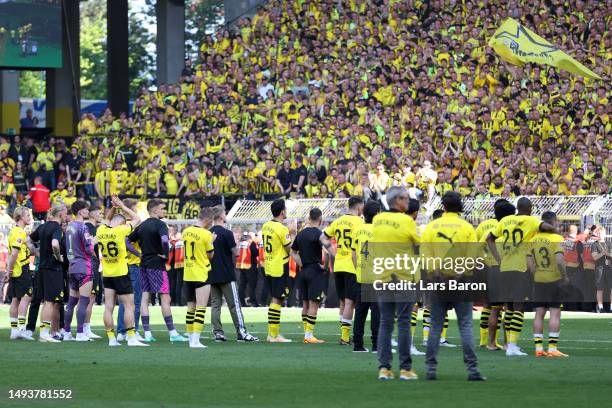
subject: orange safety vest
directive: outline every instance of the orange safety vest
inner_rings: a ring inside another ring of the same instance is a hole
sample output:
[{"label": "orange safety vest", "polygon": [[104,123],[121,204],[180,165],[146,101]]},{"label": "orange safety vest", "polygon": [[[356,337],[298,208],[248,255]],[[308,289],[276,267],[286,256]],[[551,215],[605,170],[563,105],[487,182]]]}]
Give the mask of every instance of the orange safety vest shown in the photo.
[{"label": "orange safety vest", "polygon": [[264,249],[263,240],[262,240],[258,242],[258,263],[260,267],[264,265],[264,258],[265,254]]},{"label": "orange safety vest", "polygon": [[174,269],[184,268],[184,246],[182,240],[171,240],[170,244],[172,248],[169,255],[166,265],[167,269],[169,269],[172,267],[172,263],[174,263]]},{"label": "orange safety vest", "polygon": [[236,269],[251,269],[251,254],[250,247],[251,241],[241,241],[239,245],[239,252],[238,256],[236,260]]},{"label": "orange safety vest", "polygon": [[584,269],[594,270],[595,268],[595,262],[592,256],[592,249],[593,241],[587,241],[589,242],[584,242],[583,245],[584,245],[582,254],[583,264]]},{"label": "orange safety vest", "polygon": [[297,265],[294,259],[290,255],[289,260],[289,275],[291,278],[295,278],[296,277],[297,269]]},{"label": "orange safety vest", "polygon": [[579,265],[578,252],[576,248],[576,241],[569,237],[567,237],[564,243],[564,259],[566,263],[566,266],[571,267],[577,268]]}]

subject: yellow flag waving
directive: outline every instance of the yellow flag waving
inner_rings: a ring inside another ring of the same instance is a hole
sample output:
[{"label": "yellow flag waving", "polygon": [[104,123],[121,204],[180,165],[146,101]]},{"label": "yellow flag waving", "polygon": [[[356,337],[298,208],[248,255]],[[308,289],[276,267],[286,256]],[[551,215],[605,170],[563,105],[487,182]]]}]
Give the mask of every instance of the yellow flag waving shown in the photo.
[{"label": "yellow flag waving", "polygon": [[513,19],[508,17],[504,22],[497,30],[489,41],[489,46],[493,48],[502,58],[512,64],[521,66],[529,62],[551,65],[578,75],[590,78],[601,79],[598,75],[570,56],[562,51],[557,47]]}]

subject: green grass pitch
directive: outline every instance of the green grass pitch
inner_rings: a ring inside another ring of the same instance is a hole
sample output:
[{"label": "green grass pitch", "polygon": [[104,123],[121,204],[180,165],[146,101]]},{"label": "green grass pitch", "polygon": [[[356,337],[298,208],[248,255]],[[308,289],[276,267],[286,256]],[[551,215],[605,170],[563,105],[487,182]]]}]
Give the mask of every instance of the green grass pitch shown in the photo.
[{"label": "green grass pitch", "polygon": [[[460,348],[440,350],[438,382],[424,381],[424,357],[413,357],[414,368],[422,379],[412,382],[376,381],[377,363],[374,354],[351,353],[351,349],[337,345],[339,331],[336,309],[321,310],[315,334],[328,342],[320,345],[302,345],[300,309],[283,309],[281,331],[295,342],[291,344],[235,343],[228,311],[224,310],[224,326],[230,339],[228,343],[215,343],[210,340],[209,308],[205,330],[207,349],[190,350],[186,344],[170,344],[158,307],[153,308],[152,322],[159,341],[148,348],[109,348],[105,339],[90,343],[43,344],[38,342],[9,341],[8,309],[3,305],[0,309],[0,407],[7,407],[239,407],[474,407],[559,407],[608,406],[612,381],[612,315],[566,314],[562,322],[560,349],[570,354],[569,359],[508,358],[501,352],[478,351],[481,372],[489,378],[486,383],[467,383]],[[9,400],[9,389],[69,389],[73,391],[72,400]],[[245,318],[250,331],[265,339],[266,309],[245,309]],[[533,314],[527,314],[521,345],[529,354],[533,352],[531,322]],[[101,318],[102,308],[96,307],[93,322],[95,331],[102,336]],[[172,308],[178,329],[183,329],[184,308]],[[449,336],[454,344],[458,342],[455,321],[450,321]],[[415,339],[421,350],[421,326]],[[475,318],[474,333],[478,339],[478,322]]]}]

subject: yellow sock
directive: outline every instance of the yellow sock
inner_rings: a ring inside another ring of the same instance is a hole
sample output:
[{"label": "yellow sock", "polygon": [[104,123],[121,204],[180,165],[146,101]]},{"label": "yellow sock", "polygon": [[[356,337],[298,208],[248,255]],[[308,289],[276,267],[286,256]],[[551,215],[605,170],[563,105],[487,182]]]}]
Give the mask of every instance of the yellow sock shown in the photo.
[{"label": "yellow sock", "polygon": [[524,313],[519,311],[514,311],[512,315],[512,319],[510,325],[510,333],[508,337],[509,339],[509,343],[517,344],[523,327],[524,319]]},{"label": "yellow sock", "polygon": [[441,332],[441,339],[446,339],[447,337],[447,332],[449,324],[448,315],[448,311],[445,315],[444,323],[443,328]]},{"label": "yellow sock", "polygon": [[539,334],[534,333],[534,340],[535,350],[538,351],[543,351],[543,336],[541,333]]},{"label": "yellow sock", "polygon": [[105,331],[109,340],[115,340],[116,338],[115,334],[114,329],[109,329]]},{"label": "yellow sock", "polygon": [[341,340],[344,342],[348,343],[350,340],[350,335],[352,322],[350,320],[344,319],[343,318],[341,329]]},{"label": "yellow sock", "polygon": [[193,332],[196,333],[201,333],[203,329],[204,325],[205,315],[206,311],[206,307],[198,307],[195,311],[193,323]]},{"label": "yellow sock", "polygon": [[308,315],[306,314],[302,314],[303,329],[306,334],[309,330],[308,320]]},{"label": "yellow sock", "polygon": [[559,332],[550,332],[548,338],[548,351],[557,351],[558,344],[559,338]]},{"label": "yellow sock", "polygon": [[276,305],[278,304],[271,303],[268,310],[268,335],[274,338],[278,337],[280,330],[281,305]]},{"label": "yellow sock", "polygon": [[187,310],[186,315],[186,329],[187,333],[192,333],[193,331],[193,324],[194,320],[195,310]]},{"label": "yellow sock", "polygon": [[430,328],[430,311],[428,308],[424,308],[423,311],[423,340],[425,343],[428,339]]},{"label": "yellow sock", "polygon": [[491,311],[491,309],[487,308],[483,308],[481,312],[480,321],[480,346],[486,346],[488,343],[488,323]]},{"label": "yellow sock", "polygon": [[312,337],[314,333],[314,329],[316,324],[316,316],[308,315],[307,316],[308,332],[311,337]]},{"label": "yellow sock", "polygon": [[305,315],[304,316],[304,337],[308,338],[313,336],[314,331],[314,327],[317,321],[317,316]]},{"label": "yellow sock", "polygon": [[513,330],[507,333],[507,337],[508,343],[514,344],[518,344],[517,343],[519,337],[519,333],[518,333]]},{"label": "yellow sock", "polygon": [[412,311],[411,316],[411,334],[412,338],[414,338],[416,330],[418,314],[418,311]]},{"label": "yellow sock", "polygon": [[509,332],[513,314],[514,312],[511,310],[506,310],[504,314],[503,321],[504,327],[504,331]]},{"label": "yellow sock", "polygon": [[135,337],[136,333],[134,326],[126,329],[126,333],[128,338],[132,338]]}]

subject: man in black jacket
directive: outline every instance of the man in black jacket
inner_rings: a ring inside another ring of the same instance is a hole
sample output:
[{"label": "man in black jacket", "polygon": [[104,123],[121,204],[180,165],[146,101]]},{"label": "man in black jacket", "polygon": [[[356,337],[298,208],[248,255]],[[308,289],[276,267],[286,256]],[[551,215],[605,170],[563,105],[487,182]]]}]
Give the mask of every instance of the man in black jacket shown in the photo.
[{"label": "man in black jacket", "polygon": [[211,285],[211,319],[215,341],[220,342],[226,341],[221,322],[221,305],[224,297],[230,311],[237,334],[237,341],[257,341],[258,338],[249,334],[246,329],[242,312],[236,283],[235,266],[235,260],[238,254],[238,250],[233,233],[224,227],[226,218],[225,209],[221,206],[213,207],[213,227],[209,230],[215,235],[214,250],[215,255],[211,262],[212,266],[207,282]]}]

